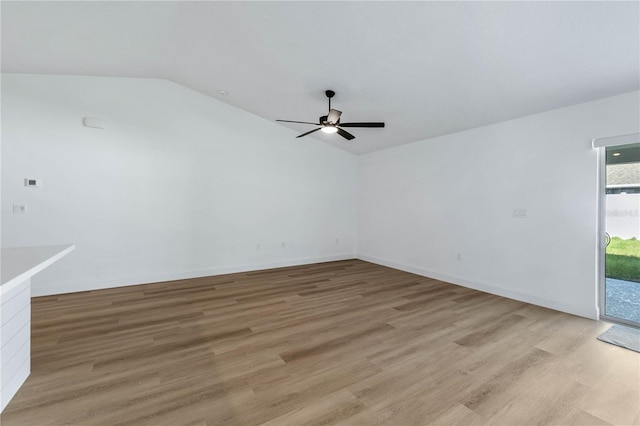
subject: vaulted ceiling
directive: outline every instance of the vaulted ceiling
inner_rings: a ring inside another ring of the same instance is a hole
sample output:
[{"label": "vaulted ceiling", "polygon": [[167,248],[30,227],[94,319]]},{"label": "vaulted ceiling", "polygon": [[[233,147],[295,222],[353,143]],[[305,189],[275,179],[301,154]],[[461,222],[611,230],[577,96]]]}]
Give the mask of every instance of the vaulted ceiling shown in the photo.
[{"label": "vaulted ceiling", "polygon": [[[385,129],[351,129],[356,138],[351,141],[317,132],[312,136],[356,154],[368,152],[635,90],[640,89],[640,2],[622,2],[262,2],[115,2],[2,1],[2,72],[135,77],[168,79],[271,121],[278,119],[315,121],[326,112],[325,88],[337,91],[332,107],[343,111],[342,121],[386,121]],[[299,133],[312,129],[301,124],[283,124]]]}]

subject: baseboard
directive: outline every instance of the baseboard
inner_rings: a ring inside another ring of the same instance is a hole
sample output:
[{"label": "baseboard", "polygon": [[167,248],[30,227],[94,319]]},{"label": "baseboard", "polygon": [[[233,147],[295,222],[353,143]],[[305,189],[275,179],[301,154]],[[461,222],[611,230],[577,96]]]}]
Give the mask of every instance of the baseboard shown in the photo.
[{"label": "baseboard", "polygon": [[103,289],[127,286],[170,281],[228,274],[263,270],[284,267],[296,266],[352,259],[357,257],[353,254],[341,254],[337,255],[289,260],[259,264],[216,268],[204,270],[179,272],[175,273],[129,277],[110,280],[90,281],[70,283],[51,283],[36,285],[32,284],[32,297],[45,296]]},{"label": "baseboard", "polygon": [[405,265],[392,261],[362,254],[358,254],[357,258],[372,263],[404,271],[477,290],[488,293],[524,302],[567,313],[595,320],[599,320],[599,310],[597,306],[592,307],[573,304],[565,301],[549,298],[545,296],[528,292],[524,292],[496,285],[476,281],[472,281],[465,279],[425,269],[421,267],[410,265]]}]

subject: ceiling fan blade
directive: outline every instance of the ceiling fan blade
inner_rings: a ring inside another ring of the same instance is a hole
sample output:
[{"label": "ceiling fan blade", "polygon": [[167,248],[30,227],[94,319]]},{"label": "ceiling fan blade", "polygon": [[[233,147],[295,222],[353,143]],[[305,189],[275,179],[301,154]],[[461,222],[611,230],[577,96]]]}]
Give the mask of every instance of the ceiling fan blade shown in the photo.
[{"label": "ceiling fan blade", "polygon": [[296,123],[303,124],[307,124],[318,125],[318,123],[305,122],[299,121],[281,120],[276,120],[274,121],[281,122]]},{"label": "ceiling fan blade", "polygon": [[321,129],[321,127],[320,127],[318,128],[317,128],[302,134],[296,137],[296,138],[300,138],[305,136],[309,134],[317,131]]},{"label": "ceiling fan blade", "polygon": [[343,127],[353,127],[372,128],[381,128],[385,127],[385,123],[383,122],[358,122],[354,123],[341,123],[340,126]]},{"label": "ceiling fan blade", "polygon": [[355,138],[355,136],[340,128],[337,128],[337,133],[343,137],[348,140],[351,140]]},{"label": "ceiling fan blade", "polygon": [[341,111],[333,109],[331,109],[327,117],[327,121],[331,123],[337,123],[342,113]]}]

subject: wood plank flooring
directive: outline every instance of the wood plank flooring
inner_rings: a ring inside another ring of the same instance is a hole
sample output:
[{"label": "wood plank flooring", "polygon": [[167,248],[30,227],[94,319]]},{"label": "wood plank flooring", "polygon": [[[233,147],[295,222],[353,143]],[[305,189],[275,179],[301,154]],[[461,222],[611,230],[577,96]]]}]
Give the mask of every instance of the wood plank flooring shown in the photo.
[{"label": "wood plank flooring", "polygon": [[356,260],[36,298],[32,305],[32,374],[1,416],[1,425],[262,425],[419,425],[436,424],[483,425],[553,424],[558,425],[640,425],[640,355],[596,340],[608,325]]}]

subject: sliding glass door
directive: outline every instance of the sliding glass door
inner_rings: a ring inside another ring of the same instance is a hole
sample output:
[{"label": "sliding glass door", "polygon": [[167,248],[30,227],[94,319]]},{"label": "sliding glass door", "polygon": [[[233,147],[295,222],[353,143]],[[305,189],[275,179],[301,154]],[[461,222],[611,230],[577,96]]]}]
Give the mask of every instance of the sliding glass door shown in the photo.
[{"label": "sliding glass door", "polygon": [[605,147],[604,181],[604,229],[603,242],[604,274],[601,291],[601,306],[603,318],[631,325],[640,326],[640,155],[640,143]]}]

